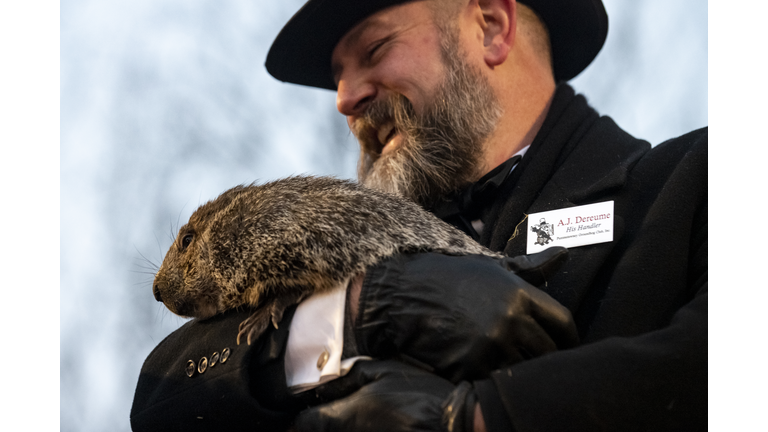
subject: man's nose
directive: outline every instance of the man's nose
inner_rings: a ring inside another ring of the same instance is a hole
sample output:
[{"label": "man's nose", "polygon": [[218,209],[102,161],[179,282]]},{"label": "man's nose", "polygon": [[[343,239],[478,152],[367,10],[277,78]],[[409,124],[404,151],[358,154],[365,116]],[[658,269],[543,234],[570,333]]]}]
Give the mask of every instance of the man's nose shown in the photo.
[{"label": "man's nose", "polygon": [[361,114],[376,97],[376,87],[372,83],[362,80],[357,80],[341,79],[337,86],[337,108],[339,112],[346,116],[352,116]]}]

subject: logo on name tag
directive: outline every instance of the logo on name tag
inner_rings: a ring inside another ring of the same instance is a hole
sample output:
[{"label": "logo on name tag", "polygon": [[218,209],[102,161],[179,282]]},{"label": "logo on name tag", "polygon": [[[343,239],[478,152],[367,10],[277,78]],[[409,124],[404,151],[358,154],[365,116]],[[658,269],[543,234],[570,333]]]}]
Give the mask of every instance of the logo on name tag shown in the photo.
[{"label": "logo on name tag", "polygon": [[614,200],[605,202],[536,213],[528,215],[527,240],[527,254],[539,252],[553,246],[562,246],[568,248],[613,241]]}]

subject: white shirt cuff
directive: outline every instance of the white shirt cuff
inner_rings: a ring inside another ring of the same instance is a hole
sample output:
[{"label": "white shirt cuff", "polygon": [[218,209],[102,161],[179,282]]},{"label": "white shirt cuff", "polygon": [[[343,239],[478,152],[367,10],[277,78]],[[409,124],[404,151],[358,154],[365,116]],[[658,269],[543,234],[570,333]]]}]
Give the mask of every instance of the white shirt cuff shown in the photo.
[{"label": "white shirt cuff", "polygon": [[341,360],[343,345],[343,336],[347,280],[330,291],[320,294],[315,294],[304,300],[297,308],[290,326],[285,358],[285,367],[287,386],[294,393],[303,392],[346,374],[357,360],[371,358],[362,356]]}]

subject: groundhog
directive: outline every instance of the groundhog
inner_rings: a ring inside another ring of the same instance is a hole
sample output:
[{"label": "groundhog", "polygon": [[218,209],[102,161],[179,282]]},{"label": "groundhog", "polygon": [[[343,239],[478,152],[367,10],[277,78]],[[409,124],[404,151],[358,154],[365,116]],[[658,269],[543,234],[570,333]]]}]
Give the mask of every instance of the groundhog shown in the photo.
[{"label": "groundhog", "polygon": [[325,291],[348,281],[367,267],[395,254],[431,251],[454,255],[476,254],[503,257],[481,246],[462,232],[440,220],[414,203],[386,193],[370,189],[351,181],[325,177],[295,176],[260,185],[237,186],[198,208],[179,232],[155,277],[153,287],[154,297],[177,315],[205,319],[232,308],[251,307],[255,312],[240,325],[237,342],[245,335],[248,345],[261,334],[271,322],[277,327],[285,309],[314,293]]}]

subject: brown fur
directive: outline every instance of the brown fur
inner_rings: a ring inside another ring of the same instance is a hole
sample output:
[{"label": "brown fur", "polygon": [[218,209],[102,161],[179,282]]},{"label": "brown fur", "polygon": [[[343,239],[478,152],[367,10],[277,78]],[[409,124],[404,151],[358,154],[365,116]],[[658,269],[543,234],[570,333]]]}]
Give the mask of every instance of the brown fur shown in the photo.
[{"label": "brown fur", "polygon": [[324,177],[299,176],[287,178],[262,185],[237,186],[197,209],[181,229],[156,275],[153,288],[156,298],[178,315],[204,319],[226,310],[244,307],[256,308],[252,316],[242,323],[237,341],[245,334],[249,343],[261,334],[271,321],[276,327],[285,309],[313,293],[328,290],[364,271],[366,267],[400,252],[434,251],[453,255],[476,254],[500,256],[482,247],[460,231],[441,221],[415,204],[389,194],[369,189],[350,181]]}]

